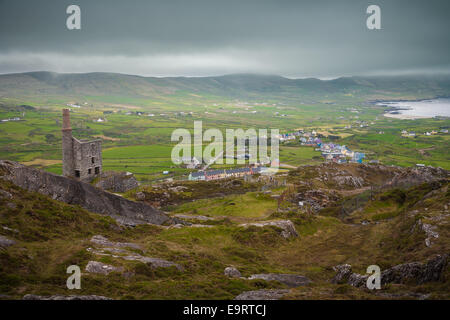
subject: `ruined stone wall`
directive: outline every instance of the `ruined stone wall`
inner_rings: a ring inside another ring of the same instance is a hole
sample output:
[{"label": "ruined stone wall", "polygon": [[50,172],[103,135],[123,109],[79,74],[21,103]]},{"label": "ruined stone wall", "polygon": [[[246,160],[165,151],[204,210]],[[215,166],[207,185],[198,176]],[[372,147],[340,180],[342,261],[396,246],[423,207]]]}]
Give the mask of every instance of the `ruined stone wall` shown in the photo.
[{"label": "ruined stone wall", "polygon": [[100,175],[102,171],[102,161],[101,140],[95,140],[86,142],[78,140],[73,138],[74,142],[73,144],[74,148],[75,170],[79,170],[80,174],[80,179],[84,181],[90,181],[94,178]]}]

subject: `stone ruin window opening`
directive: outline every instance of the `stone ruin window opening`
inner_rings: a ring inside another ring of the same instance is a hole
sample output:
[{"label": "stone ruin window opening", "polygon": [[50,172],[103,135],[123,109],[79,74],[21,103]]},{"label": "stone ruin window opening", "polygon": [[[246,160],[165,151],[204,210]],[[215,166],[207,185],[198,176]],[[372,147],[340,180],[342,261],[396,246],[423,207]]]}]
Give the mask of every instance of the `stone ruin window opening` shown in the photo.
[{"label": "stone ruin window opening", "polygon": [[75,177],[79,178],[80,176],[80,170],[75,170]]},{"label": "stone ruin window opening", "polygon": [[92,157],[91,159],[91,163],[94,164],[95,162],[95,157]]},{"label": "stone ruin window opening", "polygon": [[100,168],[99,167],[95,167],[95,174],[99,174],[100,172]]},{"label": "stone ruin window opening", "polygon": [[88,170],[88,171],[89,176],[92,172],[92,169],[90,167]]}]

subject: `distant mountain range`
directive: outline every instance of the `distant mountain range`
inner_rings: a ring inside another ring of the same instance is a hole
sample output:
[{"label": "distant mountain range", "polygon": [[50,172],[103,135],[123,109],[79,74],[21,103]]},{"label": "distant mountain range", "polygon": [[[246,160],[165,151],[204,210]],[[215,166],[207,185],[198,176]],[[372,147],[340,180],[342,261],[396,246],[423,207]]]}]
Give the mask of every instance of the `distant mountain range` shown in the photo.
[{"label": "distant mountain range", "polygon": [[236,74],[220,76],[202,77],[148,77],[111,73],[101,73],[63,74],[48,72],[30,72],[24,73],[0,75],[0,99],[4,98],[43,101],[50,101],[69,98],[110,97],[163,100],[183,98],[187,99],[220,97],[235,99],[275,99],[296,100],[300,99],[309,100],[358,99],[363,100],[389,97],[404,98],[444,96],[450,96],[450,76],[408,76],[344,77],[331,80],[321,80],[313,78],[303,79],[290,79],[279,76],[250,74]]}]

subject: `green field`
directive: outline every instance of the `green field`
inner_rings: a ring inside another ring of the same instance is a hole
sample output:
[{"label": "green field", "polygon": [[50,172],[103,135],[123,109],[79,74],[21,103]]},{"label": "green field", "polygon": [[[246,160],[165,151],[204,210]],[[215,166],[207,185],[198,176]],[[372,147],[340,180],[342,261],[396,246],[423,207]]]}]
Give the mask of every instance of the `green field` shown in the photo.
[{"label": "green field", "polygon": [[[103,114],[104,106],[81,108],[72,113],[73,136],[84,139],[91,139],[99,137],[103,139],[103,157],[105,170],[131,171],[141,180],[148,181],[162,178],[162,171],[169,170],[172,177],[187,174],[187,170],[172,164],[170,157],[173,144],[170,140],[172,131],[178,128],[188,128],[192,131],[194,120],[203,120],[203,130],[210,128],[220,128],[225,135],[225,128],[261,129],[268,128],[279,128],[281,132],[289,132],[299,128],[315,130],[333,136],[322,140],[348,145],[353,150],[365,152],[368,159],[377,159],[386,164],[409,166],[419,163],[450,169],[450,158],[448,150],[450,143],[448,134],[425,136],[421,133],[449,126],[450,121],[442,119],[394,120],[383,118],[381,109],[371,106],[359,107],[358,120],[375,123],[366,128],[344,129],[346,125],[353,123],[352,114],[345,107],[323,105],[312,108],[303,105],[289,107],[289,117],[281,118],[274,115],[276,107],[261,107],[256,114],[233,113],[233,107],[209,107],[208,114],[197,112],[190,116],[176,116],[172,111],[163,116],[157,115],[153,117],[132,115],[126,115],[126,109],[118,107],[107,111],[116,111],[111,114]],[[0,122],[0,158],[18,161],[61,174],[61,168],[61,143],[60,118],[62,105],[39,107],[31,111],[13,111],[9,105],[1,105],[0,110],[0,119],[22,117],[21,121]],[[289,142],[280,145],[280,162],[295,166],[323,162],[321,155],[311,147],[303,147],[297,142]],[[416,131],[419,135],[415,138],[402,137],[400,131],[404,129]],[[150,108],[144,106],[139,110],[146,113],[154,112]],[[99,117],[106,118],[108,122],[98,123],[93,121]]]},{"label": "green field", "polygon": [[[450,136],[444,133],[426,137],[423,132],[450,127],[449,118],[410,120],[400,120],[383,117],[383,108],[366,102],[371,99],[415,99],[449,93],[447,79],[436,80],[409,78],[344,78],[331,81],[290,80],[279,77],[241,75],[212,78],[187,79],[143,78],[114,74],[62,75],[57,78],[48,76],[44,73],[32,73],[17,86],[13,75],[0,76],[0,119],[20,117],[20,121],[0,122],[0,158],[13,160],[61,174],[61,110],[71,103],[79,103],[81,107],[72,109],[71,118],[74,137],[82,139],[102,138],[104,170],[132,171],[141,181],[150,181],[168,177],[163,171],[170,171],[169,177],[184,177],[189,171],[173,164],[170,158],[174,143],[170,141],[171,133],[178,128],[187,128],[192,132],[194,121],[203,120],[203,129],[218,128],[225,134],[225,129],[279,129],[282,134],[296,129],[315,130],[324,134],[323,140],[348,145],[352,150],[366,153],[366,160],[376,159],[386,164],[409,166],[419,163],[450,169]],[[292,166],[321,163],[324,159],[311,147],[303,147],[297,142],[289,142],[280,145],[280,162]],[[401,137],[401,130],[416,131],[417,138]],[[359,127],[360,122],[368,123],[368,127]],[[94,122],[99,118],[106,118],[106,122]]]}]

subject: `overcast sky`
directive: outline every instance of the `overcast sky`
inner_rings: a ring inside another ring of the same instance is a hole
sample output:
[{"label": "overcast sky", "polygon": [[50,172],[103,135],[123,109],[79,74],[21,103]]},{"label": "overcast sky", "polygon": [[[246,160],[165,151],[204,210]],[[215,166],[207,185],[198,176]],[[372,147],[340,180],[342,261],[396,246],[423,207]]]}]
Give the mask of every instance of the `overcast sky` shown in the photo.
[{"label": "overcast sky", "polygon": [[[116,72],[152,76],[199,76],[235,73],[253,73],[276,74],[292,78],[311,77],[329,78],[347,75],[362,75],[428,73],[450,73],[450,0],[371,0],[284,0],[157,0],[120,0],[53,0],[26,1],[20,0],[0,0],[0,73],[9,73],[42,70],[61,72]],[[81,30],[67,30],[66,25],[66,7],[75,3],[81,7]],[[366,26],[366,9],[371,3],[381,6],[381,30],[368,30]]]}]

